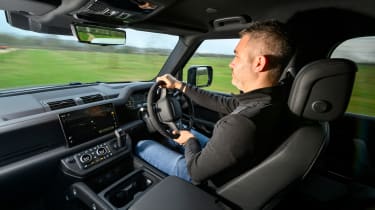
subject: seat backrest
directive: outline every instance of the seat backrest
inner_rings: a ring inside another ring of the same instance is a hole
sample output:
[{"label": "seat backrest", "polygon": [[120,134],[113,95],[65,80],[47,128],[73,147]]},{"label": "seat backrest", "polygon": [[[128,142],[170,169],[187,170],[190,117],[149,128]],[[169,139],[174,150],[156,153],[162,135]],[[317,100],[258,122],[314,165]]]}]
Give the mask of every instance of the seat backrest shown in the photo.
[{"label": "seat backrest", "polygon": [[284,83],[290,83],[288,82],[293,81],[296,76],[297,72],[297,70],[295,66],[296,58],[296,54],[294,54],[289,61],[289,62],[285,68],[280,76],[279,83],[283,84]]},{"label": "seat backrest", "polygon": [[287,190],[289,186],[303,179],[310,170],[321,152],[327,143],[329,135],[329,129],[328,122],[337,118],[345,112],[351,93],[357,68],[354,62],[344,59],[323,59],[311,63],[302,68],[298,73],[293,83],[289,97],[288,104],[291,112],[295,115],[312,123],[301,124],[272,154],[259,164],[238,177],[230,181],[218,189],[217,193],[226,199],[236,204],[243,209],[266,209],[271,208],[276,202],[281,194]]}]

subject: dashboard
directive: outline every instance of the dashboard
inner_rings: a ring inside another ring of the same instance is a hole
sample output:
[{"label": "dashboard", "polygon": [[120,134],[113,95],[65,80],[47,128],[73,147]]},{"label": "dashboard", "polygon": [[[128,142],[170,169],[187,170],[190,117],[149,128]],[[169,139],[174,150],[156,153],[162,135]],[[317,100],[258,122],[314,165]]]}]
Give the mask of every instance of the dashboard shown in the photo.
[{"label": "dashboard", "polygon": [[156,139],[160,137],[151,124],[147,114],[142,107],[146,106],[148,93],[154,82],[136,82],[134,83],[124,83],[81,85],[77,85],[61,88],[25,92],[4,96],[0,95],[0,183],[2,190],[2,200],[27,197],[34,201],[47,192],[51,192],[56,198],[69,199],[72,183],[84,183],[96,193],[105,190],[113,184],[129,176],[135,172],[141,170],[161,179],[165,174],[151,167],[145,162],[133,155],[132,148],[139,139]]},{"label": "dashboard", "polygon": [[139,82],[137,83],[109,84],[99,84],[44,91],[38,91],[10,96],[4,97],[0,97],[0,144],[5,146],[0,147],[0,166],[7,166],[11,163],[35,157],[39,154],[54,150],[58,150],[62,152],[58,154],[59,158],[67,156],[71,156],[81,164],[87,160],[87,156],[82,157],[83,154],[87,154],[86,148],[96,150],[100,147],[99,155],[93,154],[100,159],[104,159],[114,151],[113,144],[113,140],[117,141],[113,132],[117,129],[131,126],[138,126],[142,123],[139,117],[139,109],[146,104],[148,90],[153,83],[149,82]]},{"label": "dashboard", "polygon": [[[119,83],[107,84],[103,83],[88,85],[77,85],[57,88],[0,95],[0,184],[2,188],[2,200],[41,194],[50,186],[61,190],[57,193],[66,193],[66,187],[73,182],[85,181],[94,190],[99,191],[134,170],[134,158],[132,154],[132,141],[152,135],[144,121],[140,117],[140,107],[145,104],[149,88],[154,84],[151,82],[138,82],[134,83]],[[65,194],[56,197],[64,198]]]},{"label": "dashboard", "polygon": [[142,107],[146,107],[147,103],[147,98],[148,92],[142,91],[137,91],[133,93],[129,96],[129,97],[126,103],[126,106],[130,109],[134,110],[138,109]]}]

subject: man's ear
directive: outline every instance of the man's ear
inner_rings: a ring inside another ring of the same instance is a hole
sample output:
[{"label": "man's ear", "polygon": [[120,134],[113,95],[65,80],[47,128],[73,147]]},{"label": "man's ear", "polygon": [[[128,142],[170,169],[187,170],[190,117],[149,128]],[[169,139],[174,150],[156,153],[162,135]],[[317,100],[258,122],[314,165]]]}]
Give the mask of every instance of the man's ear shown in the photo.
[{"label": "man's ear", "polygon": [[266,70],[266,66],[268,61],[266,57],[267,56],[261,55],[260,55],[256,57],[255,62],[255,66],[256,72],[266,71],[264,70]]}]

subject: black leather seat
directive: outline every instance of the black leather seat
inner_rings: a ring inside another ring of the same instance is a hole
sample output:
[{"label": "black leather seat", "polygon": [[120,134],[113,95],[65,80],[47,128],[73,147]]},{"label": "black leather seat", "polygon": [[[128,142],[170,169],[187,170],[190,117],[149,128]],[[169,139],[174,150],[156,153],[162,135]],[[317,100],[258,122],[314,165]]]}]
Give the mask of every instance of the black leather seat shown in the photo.
[{"label": "black leather seat", "polygon": [[310,122],[299,126],[274,153],[254,168],[227,183],[218,189],[217,193],[226,199],[236,204],[243,209],[270,209],[276,204],[282,194],[293,184],[303,179],[308,173],[325,147],[329,139],[329,121],[336,119],[344,113],[347,107],[350,98],[356,72],[357,68],[354,62],[344,59],[325,59],[313,62],[307,65],[300,70],[296,76],[291,89],[288,102],[290,110],[293,114]]}]

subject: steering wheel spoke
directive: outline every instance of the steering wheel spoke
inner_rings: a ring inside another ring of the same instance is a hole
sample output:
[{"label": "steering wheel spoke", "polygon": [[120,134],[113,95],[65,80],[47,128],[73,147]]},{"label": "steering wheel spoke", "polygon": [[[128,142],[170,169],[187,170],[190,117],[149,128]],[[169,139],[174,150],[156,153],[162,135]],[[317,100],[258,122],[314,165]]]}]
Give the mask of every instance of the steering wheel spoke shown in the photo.
[{"label": "steering wheel spoke", "polygon": [[[192,118],[183,112],[182,106],[186,105],[186,101],[190,101],[190,108],[188,104],[188,110],[193,110],[192,106],[191,101],[186,99],[186,96],[184,96],[180,93],[176,93],[176,91],[170,91],[165,88],[161,87],[162,82],[156,82],[150,89],[148,94],[147,101],[147,110],[149,114],[150,120],[156,130],[162,135],[168,138],[175,138],[179,137],[171,132],[175,130],[190,129],[192,124]],[[187,127],[183,124],[187,121]]]}]

